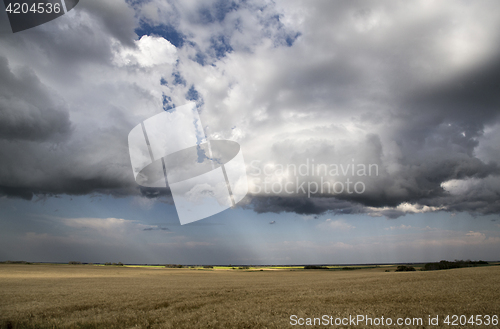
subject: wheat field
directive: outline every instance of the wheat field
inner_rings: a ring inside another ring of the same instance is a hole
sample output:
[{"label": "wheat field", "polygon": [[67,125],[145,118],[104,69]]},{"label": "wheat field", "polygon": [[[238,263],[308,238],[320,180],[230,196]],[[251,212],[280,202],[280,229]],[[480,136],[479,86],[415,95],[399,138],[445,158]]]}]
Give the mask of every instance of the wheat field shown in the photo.
[{"label": "wheat field", "polygon": [[[80,265],[0,265],[0,328],[292,328],[290,316],[295,315],[299,318],[316,318],[326,315],[334,318],[360,314],[373,317],[419,317],[427,320],[428,316],[494,314],[500,314],[500,266],[425,272],[386,272],[387,268],[364,269],[348,271],[308,270],[215,270],[144,268]],[[425,328],[430,327],[425,323],[419,326],[385,326],[403,328]],[[332,325],[337,328],[363,328],[366,326]],[[311,325],[306,328],[324,328],[322,325]],[[470,325],[452,327],[464,329]]]}]

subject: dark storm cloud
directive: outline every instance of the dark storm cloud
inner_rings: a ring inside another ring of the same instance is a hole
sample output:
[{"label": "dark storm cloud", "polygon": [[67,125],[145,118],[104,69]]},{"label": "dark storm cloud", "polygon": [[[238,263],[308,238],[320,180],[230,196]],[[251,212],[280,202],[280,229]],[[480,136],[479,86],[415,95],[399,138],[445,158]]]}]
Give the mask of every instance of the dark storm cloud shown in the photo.
[{"label": "dark storm cloud", "polygon": [[276,197],[278,196],[263,197],[257,196],[252,198],[250,205],[257,213],[262,213],[271,212],[278,213],[287,212],[296,213],[302,215],[318,215],[329,211],[341,214],[350,214],[365,213],[366,211],[358,204],[351,202],[333,198],[321,197],[314,197],[310,198],[300,197]]},{"label": "dark storm cloud", "polygon": [[[117,150],[107,154],[104,150],[100,151],[96,148],[90,148],[83,143],[56,144],[21,141],[12,141],[0,140],[0,154],[2,161],[0,172],[0,194],[10,196],[30,199],[35,195],[54,195],[61,194],[80,195],[96,193],[111,194],[117,196],[123,196],[131,194],[137,194],[139,190],[134,183],[133,176],[130,177],[126,143],[120,148],[115,148],[120,144],[116,143],[112,146]],[[114,134],[121,135],[111,131],[98,134],[103,140],[115,138]],[[93,159],[94,163],[89,163],[89,159]],[[124,151],[125,157],[120,153]]]},{"label": "dark storm cloud", "polygon": [[[497,19],[483,16],[495,11],[495,2],[463,4],[468,10],[461,11],[439,4],[424,6],[416,1],[390,6],[383,2],[340,1],[334,2],[203,2],[128,1],[108,1],[80,2],[72,13],[73,21],[65,21],[67,15],[47,25],[12,37],[2,36],[3,47],[0,53],[0,194],[29,198],[34,194],[73,194],[104,193],[172,199],[168,189],[139,188],[132,178],[126,137],[132,127],[161,110],[190,100],[203,100],[202,120],[215,135],[239,138],[247,164],[254,160],[296,165],[313,158],[318,163],[349,163],[353,158],[358,163],[377,164],[380,172],[376,177],[365,177],[366,191],[362,194],[319,195],[309,198],[302,195],[273,195],[253,194],[249,205],[257,212],[291,212],[314,215],[329,212],[341,214],[372,213],[392,218],[406,214],[397,206],[407,203],[447,210],[495,213],[500,211],[495,198],[500,191],[497,181],[500,158],[485,159],[477,156],[486,127],[498,123],[500,76]],[[156,45],[152,36],[140,55],[136,34],[164,37],[178,47],[171,67],[158,69],[151,63]],[[457,193],[452,193],[442,185],[452,180],[473,181]],[[475,38],[459,37],[463,31],[481,31],[485,43],[475,45]],[[470,52],[475,48],[484,50],[487,55]],[[455,63],[453,56],[463,54]]]},{"label": "dark storm cloud", "polygon": [[[466,211],[484,214],[499,213],[500,207],[497,201],[499,186],[478,183],[474,189],[463,195],[450,195],[441,185],[449,180],[484,179],[498,177],[500,169],[496,162],[485,162],[475,157],[474,150],[478,145],[478,137],[482,136],[486,125],[497,122],[499,117],[500,99],[498,92],[500,85],[500,57],[495,57],[495,60],[482,64],[451,80],[431,87],[425,86],[406,95],[402,95],[396,115],[401,118],[402,123],[391,132],[391,138],[399,147],[401,154],[398,163],[400,169],[397,173],[387,174],[379,160],[384,151],[377,134],[354,147],[373,154],[367,158],[381,165],[381,174],[376,180],[367,184],[367,190],[364,194],[340,195],[333,198],[275,197],[258,197],[253,200],[252,204],[256,212],[294,212],[300,214],[319,214],[327,212],[337,212],[341,209],[347,213],[371,213],[366,207],[380,208],[395,207],[404,202],[437,207],[445,206],[448,211]],[[385,209],[378,213],[390,218],[395,218],[405,215],[404,211],[393,209]],[[307,157],[321,159],[321,152],[313,152]],[[285,147],[285,153],[294,152]]]},{"label": "dark storm cloud", "polygon": [[498,121],[499,115],[500,97],[497,92],[500,85],[500,55],[495,58],[441,84],[423,88],[409,95],[405,95],[401,104],[402,111],[400,115],[405,117],[405,123],[394,132],[393,139],[400,147],[402,154],[399,164],[404,168],[398,175],[392,175],[389,186],[393,184],[403,188],[404,194],[399,196],[391,194],[389,199],[384,200],[384,193],[365,195],[361,203],[373,207],[394,206],[402,202],[418,203],[423,205],[436,206],[446,205],[450,211],[467,211],[483,213],[493,213],[499,211],[493,196],[485,192],[490,188],[484,184],[474,192],[467,195],[451,196],[442,188],[441,184],[451,180],[482,179],[492,179],[500,174],[498,163],[492,162],[484,162],[475,156],[474,150],[479,144],[478,140],[483,134],[485,127]]},{"label": "dark storm cloud", "polygon": [[[314,18],[304,32],[302,41],[321,52],[323,62],[310,60],[306,66],[299,62],[292,72],[283,74],[289,78],[282,82],[277,79],[272,87],[264,90],[264,99],[270,99],[281,90],[290,90],[290,97],[273,101],[268,114],[277,118],[283,115],[282,107],[291,108],[295,107],[314,108],[308,115],[316,115],[327,120],[353,123],[360,127],[371,130],[374,137],[364,141],[354,142],[341,135],[344,140],[334,139],[340,133],[334,129],[314,128],[317,134],[311,129],[295,140],[291,135],[286,135],[287,140],[272,143],[279,163],[302,163],[294,159],[294,154],[328,164],[327,152],[331,154],[330,163],[354,157],[360,162],[380,164],[380,175],[374,179],[364,179],[368,190],[360,195],[345,193],[334,197],[314,198],[306,200],[304,196],[259,197],[252,202],[257,212],[294,212],[302,214],[318,214],[330,211],[337,212],[340,207],[330,199],[342,200],[349,205],[344,206],[350,212],[372,213],[374,208],[380,209],[375,214],[393,218],[405,215],[405,211],[397,209],[398,204],[408,203],[454,211],[467,211],[481,213],[494,213],[499,211],[495,197],[500,189],[496,179],[500,173],[498,161],[485,161],[476,157],[476,151],[487,125],[494,125],[499,119],[500,53],[493,40],[498,39],[498,32],[490,30],[491,46],[489,55],[464,67],[449,67],[443,49],[449,52],[449,61],[454,53],[445,46],[451,40],[436,38],[436,31],[447,30],[452,38],[457,29],[444,17],[450,13],[443,11],[415,19],[419,14],[412,15],[410,24],[398,20],[398,10],[388,10],[383,3],[342,2],[340,6],[335,5],[339,23],[330,23],[331,29],[307,29],[326,20],[326,3],[313,3],[308,13]],[[451,180],[478,180],[473,189],[459,195],[450,193],[441,185]],[[368,33],[377,24],[382,26],[387,22],[378,19],[384,15],[386,20],[399,27]],[[332,37],[338,29],[343,31],[342,45]],[[362,34],[349,33],[349,25],[355,25]],[[321,110],[321,103],[329,100],[331,105]],[[410,7],[420,11],[416,3],[406,3]],[[351,145],[345,153],[337,151],[347,145]],[[305,136],[311,139],[310,144],[302,142]],[[324,143],[328,135],[332,136],[332,142]],[[345,119],[347,113],[355,120]],[[484,30],[491,28],[484,22]],[[474,10],[486,9],[478,6]],[[488,180],[496,183],[487,184]]]},{"label": "dark storm cloud", "polygon": [[[114,57],[120,48],[137,49],[135,30],[141,19],[134,17],[135,11],[123,1],[99,1],[95,2],[82,2],[71,14],[35,29],[14,35],[2,35],[4,47],[0,57],[0,87],[0,116],[0,154],[3,160],[0,165],[0,194],[28,199],[36,195],[107,193],[118,196],[139,194],[148,198],[170,197],[169,189],[154,189],[138,188],[131,173],[127,142],[127,134],[133,126],[147,117],[143,114],[133,118],[125,118],[127,110],[131,112],[153,99],[152,93],[136,81],[130,83],[120,80],[120,74],[127,75],[129,68],[125,67],[121,71],[115,66]],[[196,88],[192,85],[181,93],[189,98],[199,98]],[[226,11],[217,2],[215,12],[223,21]],[[12,72],[3,54],[16,66],[16,72]],[[43,76],[53,88],[46,87],[37,76]],[[146,69],[135,67],[137,71],[148,73]],[[184,82],[174,86],[181,88],[187,86]],[[176,71],[177,77],[182,80],[180,73]]]},{"label": "dark storm cloud", "polygon": [[136,24],[134,16],[134,11],[124,1],[82,1],[79,5],[81,9],[88,12],[93,17],[95,17],[104,28],[100,30],[103,33],[111,35],[122,43],[132,47],[134,46],[133,40],[134,40],[136,36],[134,30]]},{"label": "dark storm cloud", "polygon": [[98,193],[111,194],[116,196],[141,195],[131,173],[127,141],[128,131],[141,120],[133,119],[130,124],[124,112],[151,107],[151,91],[136,79],[131,83],[113,75],[115,54],[122,49],[137,49],[134,12],[125,2],[115,1],[82,2],[67,15],[39,27],[15,34],[1,34],[0,65],[0,167],[0,195],[30,199],[34,196],[66,194],[79,195]]},{"label": "dark storm cloud", "polygon": [[5,57],[0,56],[0,139],[12,140],[23,140],[42,141],[56,138],[60,139],[65,137],[70,133],[71,125],[68,112],[63,108],[63,104],[50,97],[50,90],[40,82],[39,78],[27,67],[23,67],[14,74],[11,70],[8,62]]},{"label": "dark storm cloud", "polygon": [[500,87],[500,49],[492,59],[484,63],[480,63],[475,67],[455,76],[441,85],[425,87],[411,95],[408,95],[402,105],[417,116],[431,117],[434,124],[444,122],[458,124],[469,137],[474,137],[481,133],[485,124],[498,120],[500,113],[500,97],[498,91]]}]

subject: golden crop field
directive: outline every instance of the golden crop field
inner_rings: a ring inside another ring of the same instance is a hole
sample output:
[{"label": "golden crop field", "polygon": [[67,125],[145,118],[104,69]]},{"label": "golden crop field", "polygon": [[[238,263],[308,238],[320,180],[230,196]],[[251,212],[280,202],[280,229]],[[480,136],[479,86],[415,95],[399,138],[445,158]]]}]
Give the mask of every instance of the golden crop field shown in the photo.
[{"label": "golden crop field", "polygon": [[[426,322],[429,315],[442,317],[448,314],[467,315],[500,315],[500,266],[425,272],[393,272],[385,272],[389,267],[345,271],[281,269],[267,270],[209,270],[73,265],[0,265],[0,328],[294,328],[290,323],[290,316],[295,314],[299,318],[317,318],[327,315],[334,318],[360,315],[390,318],[423,318]],[[334,325],[331,328],[366,328],[366,326]],[[429,328],[425,322],[423,326],[385,326],[403,328]],[[449,328],[476,328],[485,326],[458,325]],[[306,328],[319,328],[325,326],[315,325]]]}]

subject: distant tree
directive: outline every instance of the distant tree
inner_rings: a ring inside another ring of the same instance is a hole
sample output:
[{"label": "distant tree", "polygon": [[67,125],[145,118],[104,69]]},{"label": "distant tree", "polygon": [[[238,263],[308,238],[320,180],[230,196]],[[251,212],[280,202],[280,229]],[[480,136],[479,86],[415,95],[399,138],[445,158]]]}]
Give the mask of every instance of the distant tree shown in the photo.
[{"label": "distant tree", "polygon": [[328,268],[324,266],[311,265],[307,265],[303,267],[305,268],[303,269],[328,269]]},{"label": "distant tree", "polygon": [[450,262],[445,260],[442,260],[438,263],[429,263],[425,264],[423,270],[425,271],[450,269],[468,267],[475,267],[481,265],[488,265],[488,262],[486,262],[481,260],[477,261],[465,260],[467,261],[459,260],[455,260],[454,262]]},{"label": "distant tree", "polygon": [[409,266],[401,265],[397,267],[396,272],[409,271],[416,271],[414,267],[413,266]]},{"label": "distant tree", "polygon": [[183,265],[177,264],[167,264],[166,263],[165,268],[183,268]]},{"label": "distant tree", "polygon": [[67,263],[70,265],[81,265],[82,263],[78,261],[71,261]]}]

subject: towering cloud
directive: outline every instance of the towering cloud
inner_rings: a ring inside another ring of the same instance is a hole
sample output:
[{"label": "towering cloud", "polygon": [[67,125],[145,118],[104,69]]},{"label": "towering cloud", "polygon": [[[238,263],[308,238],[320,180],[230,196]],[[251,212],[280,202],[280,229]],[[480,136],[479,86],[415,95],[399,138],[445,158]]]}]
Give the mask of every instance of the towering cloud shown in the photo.
[{"label": "towering cloud", "polygon": [[[440,2],[416,1],[398,3],[345,1],[335,2],[267,1],[106,1],[82,2],[65,16],[36,28],[13,35],[0,35],[0,194],[29,198],[34,194],[68,194],[107,193],[117,195],[169,195],[168,190],[140,190],[134,183],[126,143],[129,130],[149,116],[195,100],[208,137],[238,140],[244,153],[251,192],[245,205],[259,212],[295,212],[300,214],[341,213],[364,213],[394,217],[413,212],[442,210],[499,213],[496,196],[500,190],[499,169],[499,107],[500,63],[498,5],[495,1],[469,2]],[[306,175],[292,171],[307,163],[317,166]],[[377,168],[376,174],[358,172],[362,165]],[[337,186],[336,192],[320,190],[325,182]],[[359,183],[357,193],[347,190],[348,182]],[[321,164],[330,170],[317,171]]]}]

